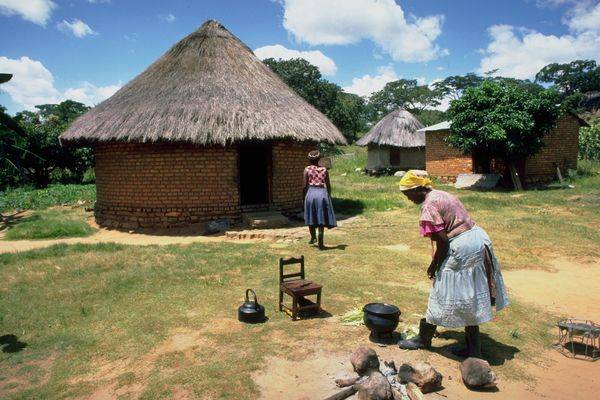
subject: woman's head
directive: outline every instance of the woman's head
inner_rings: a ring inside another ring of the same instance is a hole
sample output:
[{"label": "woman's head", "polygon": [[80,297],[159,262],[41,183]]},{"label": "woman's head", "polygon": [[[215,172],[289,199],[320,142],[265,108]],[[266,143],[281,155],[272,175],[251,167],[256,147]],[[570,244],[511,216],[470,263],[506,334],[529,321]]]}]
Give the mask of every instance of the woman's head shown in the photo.
[{"label": "woman's head", "polygon": [[319,151],[318,150],[314,150],[308,153],[308,159],[311,164],[316,165],[317,165],[321,157],[321,155]]},{"label": "woman's head", "polygon": [[417,204],[420,204],[424,201],[427,194],[432,188],[432,181],[425,176],[418,176],[414,171],[409,171],[401,178],[399,185],[402,192],[408,199]]}]

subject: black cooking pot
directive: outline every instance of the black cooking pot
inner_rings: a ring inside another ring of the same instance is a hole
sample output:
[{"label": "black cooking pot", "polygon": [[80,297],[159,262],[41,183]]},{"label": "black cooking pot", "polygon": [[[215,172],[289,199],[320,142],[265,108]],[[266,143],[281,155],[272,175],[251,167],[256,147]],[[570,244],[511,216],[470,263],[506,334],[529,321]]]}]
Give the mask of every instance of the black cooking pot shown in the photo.
[{"label": "black cooking pot", "polygon": [[[245,301],[238,309],[238,317],[239,321],[247,323],[257,323],[264,322],[265,318],[265,308],[258,303],[256,293],[251,289],[247,289],[245,296]],[[249,296],[250,291],[254,297],[253,301],[250,301]]]},{"label": "black cooking pot", "polygon": [[382,303],[369,303],[363,307],[363,320],[368,329],[377,334],[392,334],[398,325],[399,321],[400,312],[399,308],[394,305]]}]

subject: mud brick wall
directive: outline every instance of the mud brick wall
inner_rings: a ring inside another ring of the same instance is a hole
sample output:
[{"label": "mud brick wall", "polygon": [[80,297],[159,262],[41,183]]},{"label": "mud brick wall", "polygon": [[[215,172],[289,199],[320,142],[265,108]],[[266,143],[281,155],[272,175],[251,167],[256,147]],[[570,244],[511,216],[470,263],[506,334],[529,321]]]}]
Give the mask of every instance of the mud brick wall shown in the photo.
[{"label": "mud brick wall", "polygon": [[525,165],[525,183],[534,183],[551,181],[557,179],[556,166],[560,166],[561,172],[565,177],[567,169],[575,169],[577,166],[579,147],[579,131],[580,125],[579,120],[570,114],[564,114],[557,122],[557,126],[548,134],[544,138],[544,147],[536,154],[528,158]]},{"label": "mud brick wall", "polygon": [[309,143],[280,142],[273,144],[273,161],[272,201],[275,208],[285,211],[298,211],[302,209],[303,199],[303,173],[304,169],[308,164],[307,156],[310,151],[316,149],[316,145]]},{"label": "mud brick wall", "polygon": [[237,178],[237,155],[235,147],[213,147],[209,148],[178,144],[143,144],[121,143],[119,144],[102,144],[95,147],[97,199],[95,209],[96,220],[103,226],[127,229],[151,227],[175,227],[222,217],[236,217],[239,213],[239,196]]},{"label": "mud brick wall", "polygon": [[444,138],[448,135],[449,131],[434,131],[432,132],[426,132],[426,148],[425,152],[426,162],[426,169],[429,174],[444,181],[454,181],[459,173],[473,173],[472,161],[471,157],[463,154],[460,150],[450,147],[444,142]]}]

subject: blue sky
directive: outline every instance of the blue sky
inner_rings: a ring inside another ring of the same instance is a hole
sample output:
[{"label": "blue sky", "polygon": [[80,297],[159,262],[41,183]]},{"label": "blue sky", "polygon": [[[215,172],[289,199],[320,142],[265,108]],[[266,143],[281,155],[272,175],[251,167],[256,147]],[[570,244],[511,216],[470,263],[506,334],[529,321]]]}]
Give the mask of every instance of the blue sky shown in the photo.
[{"label": "blue sky", "polygon": [[84,0],[0,0],[0,71],[16,74],[12,81],[2,86],[0,102],[12,113],[43,103],[55,102],[70,98],[93,105],[107,97],[143,70],[179,40],[196,29],[207,19],[217,19],[261,57],[273,56],[286,58],[300,56],[318,65],[325,77],[352,92],[367,96],[389,81],[401,78],[414,78],[426,84],[449,75],[500,69],[498,74],[531,79],[540,67],[551,62],[567,62],[577,58],[600,59],[600,0],[509,0],[497,1],[437,0],[200,0],[196,1]]}]

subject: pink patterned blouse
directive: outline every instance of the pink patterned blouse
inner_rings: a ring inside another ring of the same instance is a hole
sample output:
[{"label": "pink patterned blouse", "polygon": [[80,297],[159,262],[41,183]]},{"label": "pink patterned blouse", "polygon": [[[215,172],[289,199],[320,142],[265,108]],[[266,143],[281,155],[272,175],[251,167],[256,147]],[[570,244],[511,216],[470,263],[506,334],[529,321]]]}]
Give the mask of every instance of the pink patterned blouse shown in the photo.
[{"label": "pink patterned blouse", "polygon": [[308,165],[305,169],[304,173],[306,177],[306,180],[309,186],[320,186],[324,187],[326,184],[326,176],[327,172],[326,168],[313,165]]},{"label": "pink patterned blouse", "polygon": [[471,229],[475,224],[458,198],[446,192],[438,190],[432,190],[427,195],[421,206],[420,219],[420,231],[423,236],[429,236],[433,233],[444,229],[449,239]]}]

